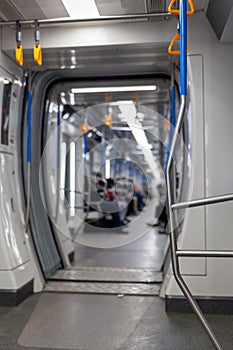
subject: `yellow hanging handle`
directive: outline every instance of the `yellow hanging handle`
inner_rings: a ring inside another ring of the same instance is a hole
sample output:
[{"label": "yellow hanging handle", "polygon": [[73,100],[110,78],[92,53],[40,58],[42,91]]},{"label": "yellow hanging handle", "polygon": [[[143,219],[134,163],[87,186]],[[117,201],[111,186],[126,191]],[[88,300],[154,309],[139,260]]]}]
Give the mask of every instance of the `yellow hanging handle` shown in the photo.
[{"label": "yellow hanging handle", "polygon": [[[172,55],[180,55],[180,50],[173,50],[173,47],[176,41],[180,40],[180,35],[181,34],[177,33],[172,40],[170,44],[168,49],[168,53]],[[189,48],[187,45],[187,53],[189,52]]]},{"label": "yellow hanging handle", "polygon": [[81,122],[79,125],[79,131],[83,134],[88,134],[90,130],[89,129],[86,123],[85,122]]},{"label": "yellow hanging handle", "polygon": [[16,45],[15,52],[16,61],[21,67],[23,64],[23,52],[22,45]]},{"label": "yellow hanging handle", "polygon": [[36,45],[35,43],[34,48],[34,60],[38,65],[42,65],[42,50],[40,44]]},{"label": "yellow hanging handle", "polygon": [[[172,0],[169,6],[168,7],[168,12],[175,15],[179,15],[180,14],[180,10],[178,9],[173,9],[173,7],[176,2],[176,0]],[[187,11],[187,16],[192,16],[195,12],[194,1],[192,0],[188,0],[189,6],[190,6],[190,10]]]},{"label": "yellow hanging handle", "polygon": [[109,127],[111,127],[113,124],[112,116],[110,115],[106,115],[105,119],[104,120],[104,124]]}]

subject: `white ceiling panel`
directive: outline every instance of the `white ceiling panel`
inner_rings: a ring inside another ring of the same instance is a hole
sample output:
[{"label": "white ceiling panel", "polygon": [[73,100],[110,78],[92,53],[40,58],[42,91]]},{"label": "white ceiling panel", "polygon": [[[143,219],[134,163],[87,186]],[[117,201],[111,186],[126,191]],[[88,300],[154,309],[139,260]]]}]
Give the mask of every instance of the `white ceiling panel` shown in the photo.
[{"label": "white ceiling panel", "polygon": [[128,0],[95,0],[99,13],[101,16],[114,15],[122,15],[129,14],[144,13],[146,12],[145,1],[143,0],[136,0],[132,1]]},{"label": "white ceiling panel", "polygon": [[[8,0],[8,4],[13,10],[17,11],[21,15],[17,18],[23,17],[25,19],[41,19],[50,18],[67,17],[68,14],[61,0],[55,0],[51,1],[45,0]],[[16,18],[11,17],[8,10],[8,15],[6,12],[6,16],[8,20],[15,20]],[[3,11],[1,5],[1,9],[4,15],[4,8]]]},{"label": "white ceiling panel", "polygon": [[36,1],[38,5],[41,9],[47,18],[52,18],[69,17],[69,15],[62,1],[60,0],[51,0],[53,1],[45,0],[36,0]]}]

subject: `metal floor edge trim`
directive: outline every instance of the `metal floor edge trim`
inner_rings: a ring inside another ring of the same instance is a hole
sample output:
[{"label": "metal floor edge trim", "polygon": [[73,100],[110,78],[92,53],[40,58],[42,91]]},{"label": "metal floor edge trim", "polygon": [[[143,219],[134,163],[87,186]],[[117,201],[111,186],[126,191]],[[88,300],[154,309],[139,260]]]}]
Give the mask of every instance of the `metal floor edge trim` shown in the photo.
[{"label": "metal floor edge trim", "polygon": [[156,284],[144,284],[114,283],[100,283],[84,282],[86,283],[80,282],[55,282],[49,281],[42,292],[70,293],[78,293],[99,294],[132,295],[137,295],[152,296],[159,295],[160,289],[160,285]]},{"label": "metal floor edge trim", "polygon": [[163,273],[156,270],[150,269],[130,269],[98,267],[80,267],[75,269],[70,268],[61,270],[57,270],[54,275],[49,278],[50,281],[54,280],[59,281],[63,281],[92,282],[109,282],[132,283],[161,283],[163,280]]}]

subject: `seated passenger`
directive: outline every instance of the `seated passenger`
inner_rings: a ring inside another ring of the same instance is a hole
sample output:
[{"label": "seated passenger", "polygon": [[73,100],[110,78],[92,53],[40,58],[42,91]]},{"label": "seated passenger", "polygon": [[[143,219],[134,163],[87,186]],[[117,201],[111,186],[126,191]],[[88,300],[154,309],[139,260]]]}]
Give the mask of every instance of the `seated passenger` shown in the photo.
[{"label": "seated passenger", "polygon": [[[105,198],[107,201],[114,202],[114,204],[112,202],[112,209],[115,211],[111,213],[113,220],[114,227],[117,227],[125,225],[125,223],[124,221],[127,209],[127,206],[121,201],[119,199],[115,191],[115,183],[113,179],[109,178],[108,180],[107,178],[107,192],[106,190]],[[125,208],[126,206],[126,210]]]},{"label": "seated passenger", "polygon": [[97,189],[99,194],[104,200],[101,204],[101,210],[105,213],[110,214],[112,218],[112,226],[110,227],[120,227],[125,225],[120,214],[120,210],[118,201],[117,200],[117,196],[115,192],[114,185],[114,180],[112,179],[108,179],[106,180],[107,184],[107,188],[105,187],[105,183],[104,181],[100,181],[97,185]]},{"label": "seated passenger", "polygon": [[144,198],[141,192],[139,187],[135,185],[134,186],[134,197],[138,198],[137,199],[137,210],[142,211],[143,207],[145,206],[144,202]]},{"label": "seated passenger", "polygon": [[114,180],[110,178],[108,179],[107,180],[107,189],[105,195],[105,199],[108,201],[113,201],[117,199],[117,196],[114,189]]},{"label": "seated passenger", "polygon": [[[139,187],[135,185],[133,185],[133,193],[132,198],[129,204],[127,215],[137,215],[139,210],[141,212],[145,204],[144,203],[144,198]],[[131,183],[133,184],[133,182],[131,179]]]}]

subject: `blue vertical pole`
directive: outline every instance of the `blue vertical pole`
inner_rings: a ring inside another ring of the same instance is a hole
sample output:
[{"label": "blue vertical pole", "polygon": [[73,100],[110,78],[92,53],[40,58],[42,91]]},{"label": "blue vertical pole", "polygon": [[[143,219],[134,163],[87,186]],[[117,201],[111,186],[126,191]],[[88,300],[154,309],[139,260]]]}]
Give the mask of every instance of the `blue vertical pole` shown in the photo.
[{"label": "blue vertical pole", "polygon": [[30,163],[31,163],[32,153],[31,134],[32,128],[32,95],[31,91],[28,91],[27,95],[28,99],[27,117],[27,162]]},{"label": "blue vertical pole", "polygon": [[88,152],[88,135],[86,134],[83,135],[84,143],[84,152],[85,158],[86,160],[86,156]]},{"label": "blue vertical pole", "polygon": [[126,160],[124,163],[124,175],[125,177],[128,176],[128,172],[127,174],[128,170],[128,163]]},{"label": "blue vertical pole", "polygon": [[120,176],[122,173],[122,162],[123,162],[122,158],[119,158],[118,161],[118,172]]},{"label": "blue vertical pole", "polygon": [[60,167],[60,132],[61,116],[60,107],[58,103],[57,123],[57,169],[61,168]]},{"label": "blue vertical pole", "polygon": [[[32,136],[31,138],[32,130],[32,93],[29,88],[28,92],[27,93],[27,100],[28,98],[27,104],[28,102],[27,109],[27,160],[28,168],[27,189],[27,204],[26,208],[25,225],[25,232],[29,231],[28,230],[29,224],[30,208],[30,204],[31,184],[31,171],[32,151]],[[29,82],[29,87],[30,85],[30,80]]]},{"label": "blue vertical pole", "polygon": [[130,162],[128,164],[128,171],[129,177],[132,177],[132,166]]},{"label": "blue vertical pole", "polygon": [[176,109],[175,92],[175,86],[173,86],[175,85],[171,86],[171,120],[170,120],[172,128],[171,129],[171,140],[173,136],[173,128],[175,127],[176,123]]},{"label": "blue vertical pole", "polygon": [[187,95],[187,14],[186,16],[187,8],[187,0],[180,0],[180,95],[184,95],[183,96]]},{"label": "blue vertical pole", "polygon": [[101,144],[101,168],[104,166],[105,162],[105,148],[104,139]]},{"label": "blue vertical pole", "polygon": [[111,164],[111,172],[110,176],[111,178],[115,178],[115,151],[113,148],[112,153],[111,157],[112,155]]},{"label": "blue vertical pole", "polygon": [[[166,169],[168,159],[170,151],[173,134],[176,123],[176,109],[175,92],[174,79],[171,80],[173,80],[172,85],[170,91],[170,99],[171,103],[170,116],[170,128],[168,140],[168,145],[166,151],[164,165],[164,169]],[[174,72],[171,73],[174,74]]]},{"label": "blue vertical pole", "polygon": [[56,197],[56,219],[58,216],[59,210],[59,206],[60,188],[60,154],[61,150],[60,139],[60,130],[61,118],[60,103],[58,98],[58,105],[57,103],[58,108],[57,115],[57,145],[56,149],[57,155],[57,172]]}]

